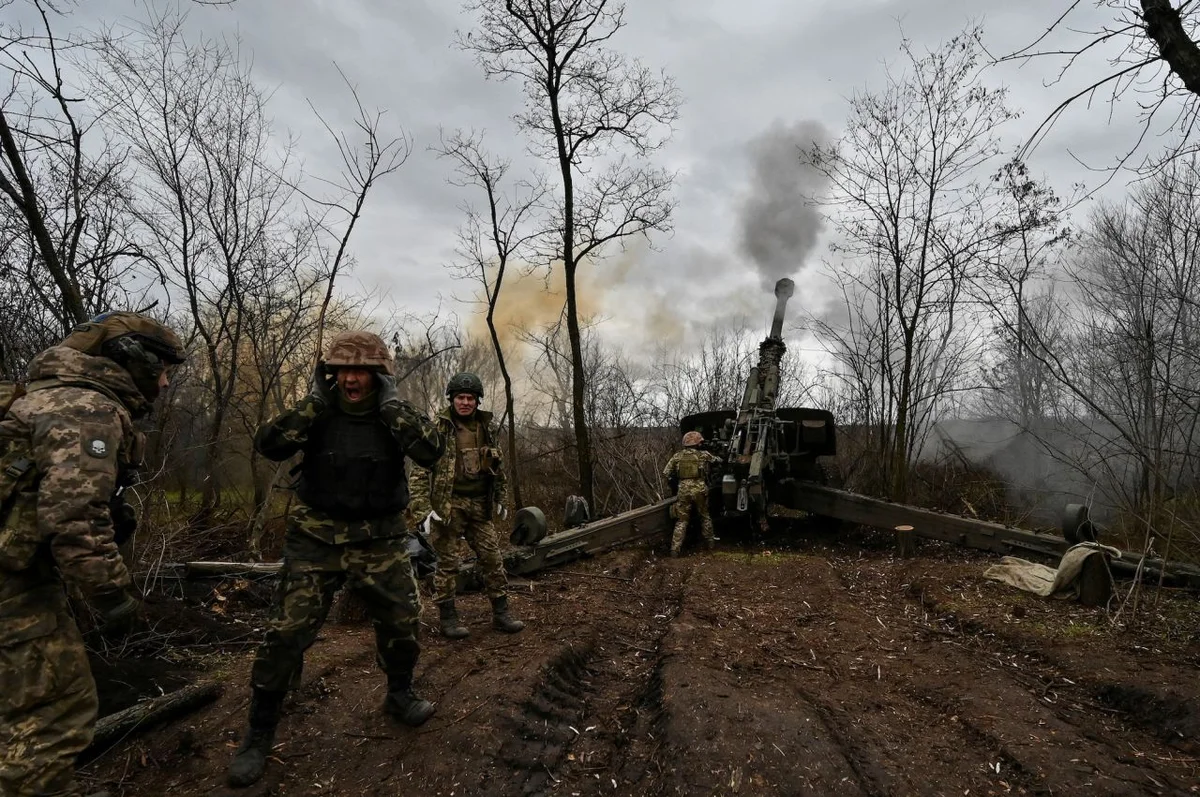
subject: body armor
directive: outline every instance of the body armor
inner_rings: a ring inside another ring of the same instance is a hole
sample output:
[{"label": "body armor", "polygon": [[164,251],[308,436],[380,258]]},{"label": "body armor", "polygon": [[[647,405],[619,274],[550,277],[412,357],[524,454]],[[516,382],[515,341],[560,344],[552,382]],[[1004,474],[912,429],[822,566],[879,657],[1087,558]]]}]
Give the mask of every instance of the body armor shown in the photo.
[{"label": "body armor", "polygon": [[693,450],[686,450],[680,453],[677,472],[679,480],[704,480],[707,476],[708,464],[702,455]]},{"label": "body armor", "polygon": [[403,452],[376,413],[353,415],[343,412],[333,412],[313,426],[304,450],[296,493],[307,505],[339,520],[367,520],[400,513],[407,505],[409,497]]}]

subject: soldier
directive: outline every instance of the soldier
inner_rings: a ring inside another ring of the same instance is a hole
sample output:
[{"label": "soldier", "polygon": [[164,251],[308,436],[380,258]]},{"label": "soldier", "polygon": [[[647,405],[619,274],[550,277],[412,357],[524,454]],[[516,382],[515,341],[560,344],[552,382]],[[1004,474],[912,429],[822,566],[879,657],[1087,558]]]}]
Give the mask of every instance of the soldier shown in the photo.
[{"label": "soldier", "polygon": [[481,380],[474,373],[459,373],[449,380],[446,391],[450,404],[437,418],[438,429],[447,437],[446,454],[429,470],[414,469],[410,477],[414,517],[422,518],[439,559],[434,579],[435,600],[439,606],[441,633],[452,640],[466,638],[470,631],[459,622],[455,600],[460,563],[459,538],[464,537],[477,556],[477,563],[492,605],[493,628],[514,634],[524,629],[524,623],[510,616],[506,593],[507,579],[493,517],[507,518],[507,487],[500,451],[496,446],[498,434],[492,414],[477,408],[484,394]]},{"label": "soldier", "polygon": [[434,712],[433,704],[416,696],[411,687],[418,656],[419,593],[405,541],[407,533],[403,515],[409,500],[404,457],[430,467],[444,451],[443,438],[425,415],[398,396],[392,358],[380,337],[362,331],[336,334],[315,370],[308,393],[298,404],[257,431],[255,448],[266,458],[280,462],[301,452],[296,493],[299,500],[290,514],[284,542],[284,568],[274,601],[269,629],[253,663],[248,729],[227,774],[230,785],[244,788],[261,778],[274,738],[286,692],[298,683],[305,652],[315,640],[339,588],[346,584],[363,599],[376,632],[377,664],[388,679],[383,711],[408,726],[421,726]]},{"label": "soldier", "polygon": [[715,542],[714,530],[708,507],[708,488],[707,483],[710,465],[721,462],[718,457],[697,447],[703,442],[703,437],[699,431],[689,431],[683,436],[682,443],[684,448],[672,456],[663,471],[664,476],[673,482],[677,481],[676,522],[672,533],[670,555],[677,558],[680,554],[693,508],[699,515],[702,525],[702,535],[705,547],[711,550]]},{"label": "soldier", "polygon": [[138,609],[129,573],[118,549],[115,532],[132,533],[130,514],[115,497],[141,460],[145,441],[132,422],[148,414],[157,395],[169,384],[169,370],[184,360],[184,346],[174,332],[147,316],[113,311],[76,326],[63,342],[38,354],[29,365],[29,390],[0,415],[0,713],[0,794],[10,797],[33,795],[80,795],[74,776],[75,757],[90,744],[99,705],[82,637],[67,604],[67,587],[77,590],[97,610],[102,633],[127,631]]}]

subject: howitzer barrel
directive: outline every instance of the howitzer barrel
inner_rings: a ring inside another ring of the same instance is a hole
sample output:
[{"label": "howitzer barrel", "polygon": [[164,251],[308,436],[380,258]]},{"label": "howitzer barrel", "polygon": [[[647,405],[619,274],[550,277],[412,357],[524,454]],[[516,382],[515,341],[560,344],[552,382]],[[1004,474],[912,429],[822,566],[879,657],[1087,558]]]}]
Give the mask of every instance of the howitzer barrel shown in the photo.
[{"label": "howitzer barrel", "polygon": [[787,303],[794,292],[794,281],[785,277],[776,282],[774,292],[777,302],[770,333],[770,338],[780,338],[782,334],[782,327]]}]

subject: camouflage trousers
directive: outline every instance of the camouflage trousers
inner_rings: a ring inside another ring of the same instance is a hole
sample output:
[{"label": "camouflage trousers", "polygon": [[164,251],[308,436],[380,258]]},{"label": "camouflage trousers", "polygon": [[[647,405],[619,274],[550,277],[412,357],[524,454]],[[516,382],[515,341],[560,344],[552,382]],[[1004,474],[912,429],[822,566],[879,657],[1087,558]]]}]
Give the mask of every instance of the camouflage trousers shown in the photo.
[{"label": "camouflage trousers", "polygon": [[438,556],[437,570],[434,575],[434,599],[439,602],[454,599],[457,589],[457,579],[461,565],[460,537],[464,538],[477,557],[476,566],[489,596],[493,598],[505,596],[507,577],[500,548],[500,541],[491,516],[490,497],[470,498],[452,495],[450,517],[442,521],[431,521],[430,537],[432,546]]},{"label": "camouflage trousers", "polygon": [[685,479],[680,481],[675,505],[676,521],[671,540],[671,551],[676,554],[681,551],[693,510],[701,519],[701,533],[705,542],[710,544],[714,537],[714,530],[708,506],[708,491],[705,482],[699,479]]},{"label": "camouflage trousers", "polygon": [[337,591],[344,586],[355,591],[364,602],[376,634],[378,667],[390,676],[410,677],[419,655],[418,630],[420,603],[418,588],[403,536],[341,544],[326,544],[297,529],[289,528],[284,543],[284,566],[271,611],[269,627],[251,670],[252,686],[267,691],[286,691],[298,684],[306,650],[312,645],[330,610]]},{"label": "camouflage trousers", "polygon": [[65,594],[59,607],[50,606],[29,630],[37,629],[41,634],[32,638],[0,640],[0,794],[4,797],[25,797],[57,795],[72,797],[81,794],[75,782],[75,759],[91,742],[98,709],[96,687],[89,666],[83,641],[73,619],[65,608]]}]

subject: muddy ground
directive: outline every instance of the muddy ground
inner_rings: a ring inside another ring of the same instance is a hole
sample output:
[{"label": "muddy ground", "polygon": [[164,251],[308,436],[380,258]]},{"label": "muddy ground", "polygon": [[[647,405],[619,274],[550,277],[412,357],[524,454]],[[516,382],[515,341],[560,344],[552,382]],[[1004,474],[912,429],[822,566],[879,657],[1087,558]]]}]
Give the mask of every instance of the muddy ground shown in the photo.
[{"label": "muddy ground", "polygon": [[[1200,792],[1200,614],[1195,599],[1167,591],[1145,594],[1132,630],[1113,625],[1111,612],[1037,598],[981,578],[988,557],[926,543],[916,558],[901,559],[877,536],[853,534],[777,545],[726,548],[673,561],[648,548],[624,549],[513,585],[512,607],[530,626],[511,638],[489,629],[486,599],[476,593],[460,600],[473,636],[455,644],[435,636],[436,607],[425,608],[425,650],[418,674],[418,692],[437,702],[437,714],[420,730],[392,726],[382,717],[383,677],[374,669],[371,630],[358,622],[330,623],[308,657],[302,687],[290,697],[274,756],[262,784],[240,792],[223,787],[224,772],[242,731],[248,696],[246,679],[253,648],[231,633],[229,645],[191,651],[186,666],[228,684],[221,700],[182,720],[119,745],[83,769],[88,785],[120,795],[761,795],[1196,794]],[[226,614],[230,596],[259,594],[227,585],[207,604]]]}]

